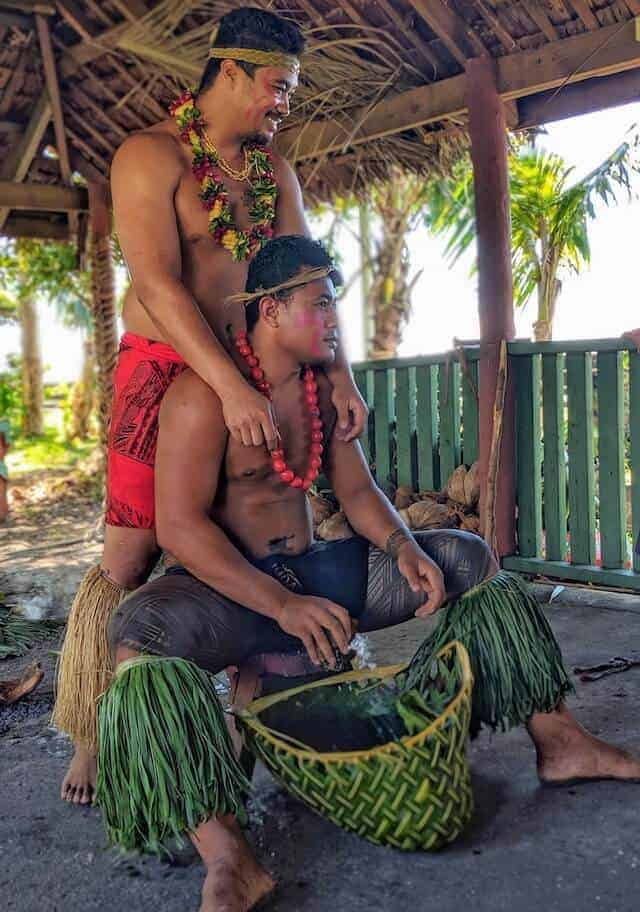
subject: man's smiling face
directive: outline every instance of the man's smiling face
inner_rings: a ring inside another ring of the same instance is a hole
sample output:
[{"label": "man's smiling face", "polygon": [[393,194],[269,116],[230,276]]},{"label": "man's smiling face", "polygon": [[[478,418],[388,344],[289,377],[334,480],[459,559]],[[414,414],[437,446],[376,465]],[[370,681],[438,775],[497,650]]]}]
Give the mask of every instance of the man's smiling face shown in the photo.
[{"label": "man's smiling face", "polygon": [[298,75],[286,67],[258,67],[252,79],[244,74],[241,83],[243,95],[240,103],[246,134],[261,144],[267,145],[272,142],[283,118],[290,113],[290,101],[298,85]]}]

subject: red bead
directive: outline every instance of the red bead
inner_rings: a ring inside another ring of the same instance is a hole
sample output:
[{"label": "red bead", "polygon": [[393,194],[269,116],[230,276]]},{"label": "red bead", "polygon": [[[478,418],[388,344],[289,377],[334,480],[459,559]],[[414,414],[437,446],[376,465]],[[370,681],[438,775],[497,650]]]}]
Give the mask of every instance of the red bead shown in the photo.
[{"label": "red bead", "polygon": [[323,439],[323,435],[321,431],[317,430],[319,431],[312,431],[311,436],[312,441],[320,443]]},{"label": "red bead", "polygon": [[310,479],[306,478],[305,479],[302,486],[303,490],[306,491],[310,489],[313,483]]},{"label": "red bead", "polygon": [[305,381],[310,380],[315,380],[315,375],[312,369],[308,368],[306,368],[304,372],[304,377]]},{"label": "red bead", "polygon": [[251,371],[251,375],[253,379],[258,380],[262,380],[264,377],[264,373],[262,369],[258,367],[254,367]]},{"label": "red bead", "polygon": [[311,426],[312,430],[321,430],[323,427],[323,423],[321,419],[319,418],[312,418],[311,422]]},{"label": "red bead", "polygon": [[258,360],[255,356],[251,354],[246,357],[246,360],[249,366],[254,367],[258,365],[259,364]]},{"label": "red bead", "polygon": [[247,338],[247,331],[243,330],[240,330],[236,335],[237,340],[242,340]]},{"label": "red bead", "polygon": [[288,483],[292,482],[295,477],[293,471],[288,469],[280,473],[280,477],[283,482]]},{"label": "red bead", "polygon": [[313,407],[309,409],[309,414],[313,417],[320,417],[320,412],[319,408],[315,407]]},{"label": "red bead", "polygon": [[317,391],[318,387],[318,385],[315,380],[306,380],[304,385],[307,390],[313,392]]},{"label": "red bead", "polygon": [[309,463],[310,467],[311,468],[315,469],[320,467],[322,463],[322,461],[319,456],[312,456]]},{"label": "red bead", "polygon": [[239,344],[237,347],[240,354],[245,358],[251,356],[252,350],[248,345],[244,344]]},{"label": "red bead", "polygon": [[286,463],[281,459],[276,459],[272,461],[272,466],[275,472],[280,474],[286,471],[287,467]]},{"label": "red bead", "polygon": [[272,459],[276,458],[280,459],[284,458],[284,451],[282,448],[278,448],[271,451],[271,455]]},{"label": "red bead", "polygon": [[295,476],[291,482],[292,483],[290,483],[293,488],[302,488],[303,484],[303,479],[299,476]]},{"label": "red bead", "polygon": [[323,451],[323,445],[319,442],[312,442],[310,449],[311,454],[316,455],[320,455]]},{"label": "red bead", "polygon": [[317,397],[315,393],[307,393],[305,397],[306,401],[310,407],[315,407],[317,403]]}]

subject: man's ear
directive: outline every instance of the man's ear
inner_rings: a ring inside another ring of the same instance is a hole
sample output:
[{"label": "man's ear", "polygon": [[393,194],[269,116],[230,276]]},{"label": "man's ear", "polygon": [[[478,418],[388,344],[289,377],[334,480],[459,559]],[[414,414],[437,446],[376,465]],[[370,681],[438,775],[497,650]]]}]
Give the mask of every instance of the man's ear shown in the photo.
[{"label": "man's ear", "polygon": [[259,308],[261,317],[273,328],[278,328],[279,326],[280,308],[283,302],[271,296],[265,296],[260,300]]},{"label": "man's ear", "polygon": [[221,61],[220,71],[226,81],[227,79],[232,88],[235,84],[238,70],[237,65],[234,60],[229,59]]}]

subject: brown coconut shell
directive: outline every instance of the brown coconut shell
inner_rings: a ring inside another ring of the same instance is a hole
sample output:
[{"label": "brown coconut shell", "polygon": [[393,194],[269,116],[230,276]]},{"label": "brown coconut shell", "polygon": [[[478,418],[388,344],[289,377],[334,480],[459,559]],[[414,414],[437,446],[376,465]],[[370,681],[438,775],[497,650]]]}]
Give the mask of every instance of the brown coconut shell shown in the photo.
[{"label": "brown coconut shell", "polygon": [[466,531],[472,532],[479,535],[480,533],[480,518],[474,514],[469,514],[461,517],[460,528]]},{"label": "brown coconut shell", "polygon": [[469,507],[475,507],[479,501],[480,493],[480,480],[479,463],[476,462],[471,465],[464,478],[464,490],[465,504]]},{"label": "brown coconut shell", "polygon": [[400,486],[396,491],[394,498],[394,504],[397,509],[403,509],[409,507],[414,501],[416,496],[412,488],[405,486]]},{"label": "brown coconut shell", "polygon": [[402,508],[398,511],[400,516],[406,525],[411,529],[411,519],[409,513],[408,508]]},{"label": "brown coconut shell", "polygon": [[446,491],[449,498],[457,503],[464,505],[466,504],[465,495],[465,478],[467,474],[467,470],[465,465],[460,465],[452,473],[447,483]]},{"label": "brown coconut shell", "polygon": [[309,501],[311,505],[314,526],[318,526],[322,522],[327,519],[335,513],[335,508],[329,499],[319,495],[309,495]]},{"label": "brown coconut shell", "polygon": [[448,509],[446,505],[440,504],[432,500],[422,500],[417,503],[410,506],[407,511],[410,522],[410,528],[416,530],[435,528],[444,528],[458,525],[454,514]]},{"label": "brown coconut shell", "polygon": [[339,511],[323,521],[319,526],[316,533],[317,537],[325,541],[331,541],[354,537],[355,533],[349,524],[344,513]]}]

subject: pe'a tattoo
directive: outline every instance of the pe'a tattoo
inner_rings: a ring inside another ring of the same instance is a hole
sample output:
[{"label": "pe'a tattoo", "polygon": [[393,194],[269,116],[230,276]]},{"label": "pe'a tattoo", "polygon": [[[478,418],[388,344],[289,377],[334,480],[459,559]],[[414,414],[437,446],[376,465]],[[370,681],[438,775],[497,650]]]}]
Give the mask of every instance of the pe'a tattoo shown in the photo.
[{"label": "pe'a tattoo", "polygon": [[412,535],[404,529],[401,528],[394,530],[388,538],[385,545],[384,551],[394,559],[397,559],[400,548],[405,542],[412,540]]}]

